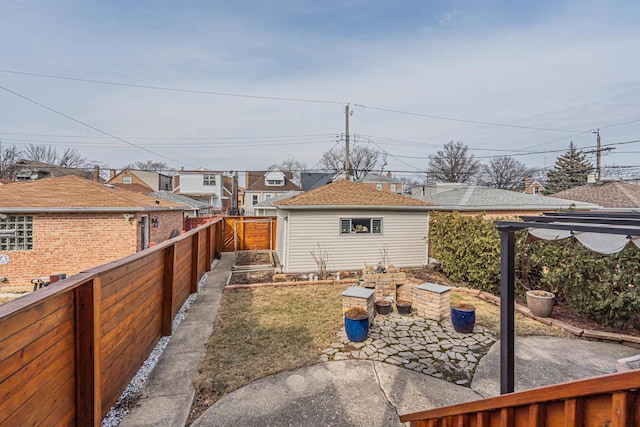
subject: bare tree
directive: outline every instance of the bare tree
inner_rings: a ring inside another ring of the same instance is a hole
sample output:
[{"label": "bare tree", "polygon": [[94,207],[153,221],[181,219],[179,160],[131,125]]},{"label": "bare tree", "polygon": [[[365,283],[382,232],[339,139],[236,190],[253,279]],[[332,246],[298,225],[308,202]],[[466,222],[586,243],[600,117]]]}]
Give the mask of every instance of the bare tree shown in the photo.
[{"label": "bare tree", "polygon": [[301,172],[306,171],[306,164],[299,161],[294,158],[293,155],[289,154],[286,159],[281,162],[277,167],[284,172],[291,172],[294,178],[294,181],[299,184],[300,180]]},{"label": "bare tree", "polygon": [[468,182],[477,175],[480,168],[480,162],[475,160],[473,155],[468,154],[468,147],[460,141],[456,142],[451,141],[444,145],[444,150],[438,150],[435,155],[429,155],[429,178],[441,182],[459,182],[463,183]]},{"label": "bare tree", "polygon": [[480,184],[499,189],[514,190],[523,190],[525,179],[533,174],[533,170],[510,156],[502,156],[491,159],[488,165],[482,165],[482,175],[480,179]]},{"label": "bare tree", "polygon": [[16,171],[15,163],[21,158],[22,154],[15,145],[4,145],[0,140],[0,179],[6,179],[10,180],[13,179]]},{"label": "bare tree", "polygon": [[310,250],[310,253],[314,261],[317,265],[318,269],[318,274],[322,280],[326,279],[327,275],[327,267],[329,256],[328,250],[321,247],[320,243],[317,243],[318,249],[317,255],[314,249]]},{"label": "bare tree", "polygon": [[23,154],[23,159],[28,160],[35,161],[64,167],[81,169],[90,167],[91,163],[79,153],[78,149],[67,148],[61,153],[58,152],[55,147],[48,145],[42,145],[28,144],[28,145]]},{"label": "bare tree", "polygon": [[303,163],[295,159],[292,155],[288,155],[287,159],[283,160],[277,167],[283,171],[294,172],[298,172],[306,170],[306,165]]},{"label": "bare tree", "polygon": [[171,169],[166,163],[162,162],[158,162],[151,160],[147,160],[145,161],[140,161],[128,164],[123,167],[123,169],[130,169],[153,172],[170,171]]},{"label": "bare tree", "polygon": [[[356,179],[362,178],[377,168],[378,163],[386,163],[386,156],[374,149],[364,146],[353,146],[350,155],[350,160],[351,172]],[[336,146],[323,154],[320,163],[324,168],[337,172],[344,170],[345,151],[340,147]]]}]

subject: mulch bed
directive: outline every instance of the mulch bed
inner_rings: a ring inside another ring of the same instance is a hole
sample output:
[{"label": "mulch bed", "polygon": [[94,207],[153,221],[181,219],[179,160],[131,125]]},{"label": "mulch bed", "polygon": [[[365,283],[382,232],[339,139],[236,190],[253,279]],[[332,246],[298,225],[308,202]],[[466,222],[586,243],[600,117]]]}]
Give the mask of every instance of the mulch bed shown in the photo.
[{"label": "mulch bed", "polygon": [[269,252],[245,251],[241,252],[237,252],[236,256],[235,265],[243,266],[254,265],[263,265],[272,263]]}]

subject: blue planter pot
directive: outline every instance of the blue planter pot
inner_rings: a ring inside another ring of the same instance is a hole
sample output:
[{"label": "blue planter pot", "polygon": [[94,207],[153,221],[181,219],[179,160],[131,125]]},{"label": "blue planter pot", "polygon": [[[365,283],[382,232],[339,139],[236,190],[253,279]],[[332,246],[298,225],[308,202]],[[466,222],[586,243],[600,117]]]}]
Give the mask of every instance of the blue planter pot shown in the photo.
[{"label": "blue planter pot", "polygon": [[345,315],[344,321],[345,325],[346,334],[350,341],[355,342],[360,342],[366,340],[367,338],[369,327],[369,319],[367,318],[357,320],[349,318]]},{"label": "blue planter pot", "polygon": [[461,308],[457,308],[452,305],[451,308],[451,320],[454,328],[457,332],[464,333],[472,333],[474,328],[475,322],[475,307],[471,306],[468,309],[467,307]]}]

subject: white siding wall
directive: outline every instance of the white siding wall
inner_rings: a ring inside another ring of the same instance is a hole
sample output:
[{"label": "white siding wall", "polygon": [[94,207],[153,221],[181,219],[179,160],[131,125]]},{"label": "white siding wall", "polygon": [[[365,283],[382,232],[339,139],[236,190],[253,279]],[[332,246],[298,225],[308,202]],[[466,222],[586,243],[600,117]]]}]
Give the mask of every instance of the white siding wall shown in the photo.
[{"label": "white siding wall", "polygon": [[[310,253],[311,249],[318,252],[318,244],[329,252],[328,270],[361,269],[366,264],[376,266],[381,259],[381,250],[386,244],[390,263],[397,267],[421,266],[426,264],[427,245],[425,239],[428,234],[428,212],[406,212],[366,210],[322,211],[302,211],[294,210],[288,212],[289,240],[287,247],[288,254],[278,254],[281,260],[286,259],[285,271],[292,272],[316,271],[317,267]],[[340,235],[340,218],[382,218],[382,234],[360,234]],[[279,215],[278,227],[282,226]]]},{"label": "white siding wall", "polygon": [[216,194],[218,198],[214,199],[201,197],[193,197],[198,200],[202,200],[206,203],[211,204],[216,208],[220,208],[222,205],[222,177],[220,174],[216,174],[216,186],[203,186],[203,175],[201,174],[188,173],[186,174],[180,174],[180,185],[179,194],[189,195],[193,195]]}]

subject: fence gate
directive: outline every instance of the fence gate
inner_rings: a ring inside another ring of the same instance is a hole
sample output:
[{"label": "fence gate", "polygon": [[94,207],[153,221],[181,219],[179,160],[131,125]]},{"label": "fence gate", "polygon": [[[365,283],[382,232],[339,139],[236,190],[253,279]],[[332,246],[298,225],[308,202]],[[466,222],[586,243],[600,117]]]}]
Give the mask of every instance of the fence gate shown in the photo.
[{"label": "fence gate", "polygon": [[276,217],[224,217],[224,238],[224,252],[243,250],[271,250],[275,249],[276,223]]}]

